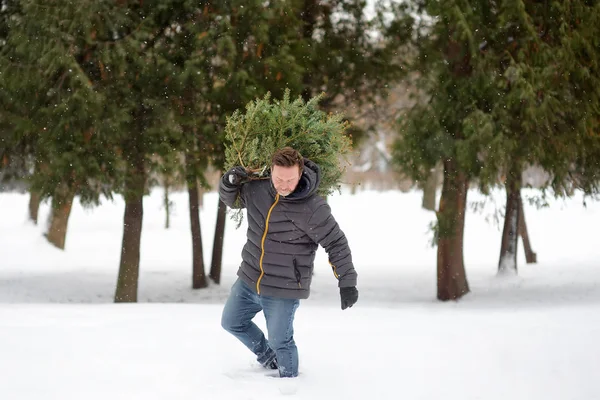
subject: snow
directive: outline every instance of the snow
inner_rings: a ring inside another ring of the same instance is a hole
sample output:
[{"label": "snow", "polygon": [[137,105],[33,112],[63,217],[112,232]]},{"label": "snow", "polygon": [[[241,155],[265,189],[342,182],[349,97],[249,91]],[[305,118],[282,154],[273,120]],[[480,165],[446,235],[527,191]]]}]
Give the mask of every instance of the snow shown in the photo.
[{"label": "snow", "polygon": [[[139,296],[140,304],[112,304],[120,254],[124,205],[120,198],[89,211],[74,203],[64,252],[52,247],[43,239],[44,224],[35,227],[26,219],[28,196],[14,193],[0,193],[0,399],[228,399],[368,399],[600,399],[600,384],[597,379],[600,362],[600,247],[596,243],[600,203],[588,200],[584,209],[581,196],[565,201],[551,200],[551,207],[538,210],[525,202],[525,213],[533,249],[538,255],[538,264],[526,265],[521,242],[518,251],[519,276],[496,277],[502,228],[494,221],[494,205],[503,205],[505,194],[499,191],[477,213],[471,208],[466,217],[465,258],[471,293],[459,302],[442,303],[435,300],[436,249],[431,247],[428,227],[435,215],[420,208],[422,196],[415,192],[345,192],[330,197],[331,208],[350,242],[359,276],[359,302],[350,310],[340,311],[338,290],[323,250],[318,253],[311,297],[302,303],[296,315],[295,338],[300,350],[300,376],[296,379],[275,379],[256,365],[251,354],[220,326],[220,312],[236,273],[245,236],[245,224],[236,230],[232,221],[227,224],[222,285],[198,291],[191,290],[191,246],[186,193],[173,193],[172,229],[165,230],[162,191],[156,189],[145,201]],[[205,194],[201,215],[205,260],[210,260],[216,213],[216,193]],[[479,203],[484,198],[472,190],[468,200]],[[47,218],[49,204],[40,208],[40,222]],[[259,313],[257,323],[264,328],[264,320]]]},{"label": "snow", "polygon": [[500,264],[498,273],[500,274],[498,275],[513,274],[513,276],[516,272],[517,265],[516,267],[513,257],[512,259],[510,253],[507,253],[505,256],[501,257],[499,264]]}]

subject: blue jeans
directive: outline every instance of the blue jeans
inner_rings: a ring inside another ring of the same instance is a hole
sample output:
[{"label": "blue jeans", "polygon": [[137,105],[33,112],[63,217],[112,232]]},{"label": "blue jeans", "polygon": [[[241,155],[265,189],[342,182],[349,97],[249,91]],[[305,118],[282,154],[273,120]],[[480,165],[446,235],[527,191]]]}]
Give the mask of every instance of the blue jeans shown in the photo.
[{"label": "blue jeans", "polygon": [[[278,298],[258,295],[244,282],[239,277],[232,287],[231,292],[223,311],[221,323],[223,328],[235,336],[257,356],[257,361],[264,366],[268,365],[276,356],[280,377],[296,377],[298,373],[298,352],[293,336],[293,321],[295,312],[299,305],[299,299],[292,299]],[[256,314],[262,310],[265,316],[268,334],[268,342],[263,333],[257,325],[251,321]]]}]

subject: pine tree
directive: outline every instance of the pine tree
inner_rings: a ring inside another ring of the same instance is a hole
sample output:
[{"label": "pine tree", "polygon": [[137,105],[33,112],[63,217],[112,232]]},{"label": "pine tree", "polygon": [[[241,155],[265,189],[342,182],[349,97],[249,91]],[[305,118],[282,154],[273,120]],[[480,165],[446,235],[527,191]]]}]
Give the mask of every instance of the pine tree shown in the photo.
[{"label": "pine tree", "polygon": [[585,195],[593,196],[600,192],[600,105],[600,15],[600,3],[581,0],[566,3],[554,1],[545,9],[538,10],[535,16],[544,16],[544,19],[538,18],[543,40],[554,47],[552,54],[555,58],[556,65],[551,78],[547,80],[546,96],[552,95],[556,100],[556,106],[552,111],[556,114],[552,122],[551,135],[546,134],[544,151],[538,156],[540,165],[552,174],[552,178],[548,186],[556,196],[570,195],[576,189],[582,190]]},{"label": "pine tree", "polygon": [[[578,31],[572,28],[587,15],[589,21],[597,21],[597,6],[581,2],[570,3],[565,9],[557,3],[506,1],[494,3],[470,1],[440,3],[425,1],[419,4],[433,19],[425,18],[416,32],[416,58],[411,70],[423,72],[418,82],[426,100],[417,104],[402,120],[400,126],[402,136],[397,143],[395,154],[398,164],[415,179],[424,179],[428,170],[440,159],[444,164],[444,183],[437,227],[438,255],[438,298],[444,300],[458,298],[468,290],[462,258],[462,239],[467,185],[475,179],[484,193],[499,182],[499,176],[505,176],[508,198],[503,251],[513,257],[516,253],[521,174],[526,165],[541,165],[554,176],[552,185],[556,190],[570,181],[574,166],[581,164],[582,183],[597,184],[597,166],[589,161],[597,146],[592,134],[597,112],[597,90],[581,90],[584,81],[575,81],[584,74],[595,74],[595,56],[589,50],[598,36],[593,23],[587,23]],[[570,16],[566,9],[572,6],[579,12]],[[513,265],[505,259],[500,261],[500,267]],[[590,142],[586,150],[582,145],[584,137]],[[570,51],[577,42],[580,53]],[[586,61],[590,64],[587,69],[581,67]]]},{"label": "pine tree", "polygon": [[[190,202],[193,242],[199,246],[200,224],[195,222],[197,213],[197,180],[203,181],[203,173],[209,161],[219,164],[219,151],[225,114],[240,106],[252,96],[270,89],[281,92],[284,85],[282,76],[293,73],[295,68],[285,45],[284,4],[266,9],[261,1],[230,1],[218,3],[207,2],[196,5],[192,2],[175,0],[152,7],[140,6],[147,24],[126,41],[128,58],[127,68],[133,64],[139,77],[136,81],[120,82],[118,89],[129,85],[134,93],[139,93],[150,107],[143,111],[145,125],[137,128],[124,126],[121,130],[133,132],[122,143],[126,164],[136,166],[128,176],[135,179],[125,183],[125,196],[132,195],[132,220],[140,221],[142,213],[140,200],[142,173],[153,166],[144,163],[144,154],[166,154],[171,151],[183,152]],[[123,252],[117,298],[124,292],[126,298],[132,298],[137,280],[138,249],[139,221],[136,229],[124,235],[124,250],[133,244],[133,251]],[[202,277],[201,255],[195,245],[193,287],[205,287]],[[156,139],[152,133],[160,127],[162,135]],[[111,98],[126,98],[117,91]],[[136,114],[131,120],[140,122],[140,115]],[[135,130],[144,130],[144,138],[137,134]],[[138,48],[144,48],[146,55],[139,54]],[[127,254],[135,255],[128,262]],[[125,236],[134,238],[126,243]],[[292,74],[286,82],[293,82]],[[135,186],[136,190],[126,190]],[[126,228],[132,224],[125,222]]]},{"label": "pine tree", "polygon": [[402,21],[395,18],[395,11],[405,6],[396,2],[375,1],[370,4],[361,0],[290,0],[293,5],[297,32],[290,42],[294,54],[302,69],[302,96],[305,102],[318,95],[323,96],[319,106],[326,112],[342,112],[351,123],[348,131],[357,147],[375,127],[367,124],[368,119],[379,119],[371,116],[378,113],[378,104],[388,95],[389,89],[397,85],[405,76],[405,66],[406,49]]},{"label": "pine tree", "polygon": [[[13,101],[10,91],[2,90],[0,94],[0,137],[0,190],[17,188],[23,190],[26,186],[25,182],[30,173],[32,166],[33,140],[29,137],[20,135],[15,128],[17,122],[21,117],[14,113],[14,108],[11,112]],[[0,13],[0,55],[9,50],[5,47],[8,39],[10,30],[19,24],[22,19],[22,12],[18,1],[6,0],[1,2]],[[38,212],[41,199],[39,193],[30,189],[29,216],[34,225],[38,223]],[[0,72],[6,70],[6,59],[0,56]]]},{"label": "pine tree", "polygon": [[168,72],[169,107],[172,111],[175,123],[182,132],[181,141],[177,147],[182,160],[170,173],[183,175],[188,191],[190,221],[192,240],[192,288],[198,289],[208,286],[204,266],[201,228],[199,214],[199,206],[198,185],[207,186],[204,174],[209,163],[210,151],[216,146],[217,134],[205,117],[206,113],[203,108],[202,93],[213,84],[207,79],[211,58],[205,48],[214,45],[222,31],[209,33],[213,21],[210,17],[210,6],[192,1],[181,1],[166,10],[163,18],[170,21],[163,39],[163,49],[159,56],[164,59]]},{"label": "pine tree", "polygon": [[[281,96],[285,87],[300,92],[301,70],[289,44],[295,28],[289,1],[276,2],[264,8],[264,2],[235,0],[214,3],[199,7],[200,11],[185,30],[198,32],[190,37],[194,39],[193,51],[180,76],[188,81],[185,86],[199,88],[195,93],[179,97],[183,102],[182,112],[175,112],[186,132],[193,132],[193,136],[186,136],[192,140],[186,146],[186,154],[189,183],[200,177],[210,161],[218,170],[224,167],[224,135],[225,117],[243,106],[249,101],[268,92]],[[210,273],[210,278],[218,284],[220,277],[223,239],[226,207],[219,202]]]},{"label": "pine tree", "polygon": [[142,2],[127,6],[127,13],[133,19],[121,28],[113,45],[103,51],[113,57],[110,64],[106,66],[106,92],[119,107],[119,114],[113,115],[118,127],[113,138],[119,151],[120,161],[124,166],[124,178],[118,190],[125,199],[124,225],[121,257],[115,298],[116,302],[136,302],[140,261],[140,248],[143,218],[143,199],[150,187],[149,176],[161,168],[160,162],[174,152],[178,152],[183,139],[181,130],[175,122],[171,108],[170,91],[172,66],[160,55],[168,49],[166,37],[173,23],[171,10],[178,2]]},{"label": "pine tree", "polygon": [[[27,171],[28,167],[25,162],[26,156],[30,150],[30,143],[17,135],[15,131],[15,125],[18,115],[14,115],[9,105],[11,102],[11,94],[5,90],[0,90],[0,183],[4,186],[9,186],[19,181],[27,176]],[[12,0],[3,0],[0,4],[0,54],[6,53],[9,49],[6,47],[10,32],[22,17],[20,8],[17,2]],[[7,70],[7,61],[4,57],[0,57],[0,72]]]},{"label": "pine tree", "polygon": [[[400,31],[395,23],[384,24],[380,13],[374,20],[364,16],[366,3],[352,0],[316,2],[309,0],[289,0],[271,4],[267,9],[261,1],[231,1],[211,5],[210,12],[225,17],[218,21],[231,21],[231,28],[219,36],[219,41],[212,38],[210,29],[205,36],[211,43],[231,43],[227,51],[221,51],[217,62],[204,69],[216,78],[211,93],[212,104],[203,115],[219,114],[218,118],[210,118],[218,123],[218,130],[221,134],[225,123],[224,116],[244,107],[248,102],[269,92],[276,98],[282,98],[284,89],[289,89],[294,96],[301,93],[306,101],[316,95],[321,95],[320,107],[328,111],[356,104],[361,100],[365,102],[383,94],[388,85],[402,75],[395,35]],[[222,238],[224,225],[218,223],[216,228],[211,273],[212,279],[218,281]],[[220,169],[224,164],[222,146],[218,146],[213,161]],[[225,207],[219,203],[217,222],[225,221]],[[355,141],[360,131],[351,127]],[[219,73],[228,67],[231,71],[224,75]],[[220,26],[214,22],[210,26]],[[372,38],[379,34],[378,40]]]},{"label": "pine tree", "polygon": [[[265,8],[262,1],[249,1],[198,2],[182,0],[161,4],[155,12],[154,20],[159,21],[165,27],[155,54],[164,70],[164,89],[173,122],[181,133],[180,142],[170,144],[182,153],[184,161],[182,168],[187,181],[193,244],[193,288],[199,288],[207,286],[203,264],[200,223],[198,215],[198,185],[207,186],[204,174],[210,162],[220,168],[223,163],[223,128],[225,124],[225,115],[240,107],[254,96],[263,94],[270,89],[280,94],[286,84],[293,85],[296,67],[287,42],[286,30],[290,29],[287,19],[287,2],[279,2]],[[211,268],[211,276],[217,281],[220,274]],[[217,236],[222,235],[223,224],[217,224]],[[219,216],[223,214],[224,208],[219,207]],[[218,246],[218,236],[214,242]]]},{"label": "pine tree", "polygon": [[237,111],[229,118],[225,132],[229,143],[226,149],[226,169],[239,164],[246,168],[256,180],[270,177],[271,155],[277,150],[289,145],[320,166],[322,175],[319,192],[324,197],[340,187],[340,180],[344,170],[340,161],[351,150],[351,140],[346,134],[348,123],[344,122],[341,114],[326,114],[317,107],[322,96],[314,97],[305,103],[301,97],[292,101],[288,90],[281,100],[271,100],[270,93],[261,99],[249,103],[244,114]]},{"label": "pine tree", "polygon": [[[437,297],[441,300],[459,299],[469,291],[463,260],[463,240],[468,186],[475,169],[471,158],[465,156],[461,146],[465,138],[462,122],[474,108],[474,92],[481,83],[481,76],[477,76],[472,64],[473,40],[467,28],[472,25],[484,25],[487,21],[478,20],[476,14],[465,15],[462,8],[453,3],[423,2],[421,12],[425,12],[435,19],[430,24],[427,18],[421,19],[414,33],[416,54],[411,69],[416,72],[423,71],[417,82],[423,93],[428,99],[426,103],[420,102],[403,117],[400,127],[401,135],[394,152],[396,161],[403,171],[417,181],[425,181],[431,171],[440,160],[443,164],[444,178],[435,231],[438,249],[437,262]],[[412,26],[411,10],[406,10],[406,27]],[[470,23],[465,27],[465,20]]]},{"label": "pine tree", "polygon": [[329,112],[337,102],[347,106],[354,103],[369,103],[386,92],[389,87],[403,77],[403,41],[397,38],[404,32],[391,13],[404,6],[396,5],[386,7],[383,2],[376,2],[374,15],[367,15],[367,2],[360,0],[329,0],[325,1],[307,0],[293,0],[296,16],[300,22],[298,36],[293,45],[304,72],[302,94],[305,101],[322,94],[321,107]]},{"label": "pine tree", "polygon": [[[24,163],[24,156],[27,151],[24,141],[19,141],[14,132],[14,122],[11,114],[8,108],[4,107],[0,107],[0,186],[3,189],[27,175],[27,169]],[[3,0],[0,4],[0,52],[5,52],[10,29],[20,17],[20,10],[14,1]],[[0,93],[0,104],[3,105],[10,102],[10,94],[3,90]],[[0,57],[0,72],[5,69],[5,60]]]},{"label": "pine tree", "polygon": [[50,196],[53,200],[53,213],[60,215],[61,223],[52,225],[48,235],[56,245],[63,248],[67,222],[73,197],[77,194],[85,205],[97,203],[101,195],[111,196],[104,184],[116,175],[111,151],[106,151],[108,146],[106,125],[100,124],[104,111],[104,96],[94,87],[99,66],[89,62],[91,55],[91,43],[101,24],[97,15],[105,10],[105,3],[89,2],[90,6],[74,7],[68,2],[60,2],[50,5],[24,0],[19,2],[19,18],[13,19],[1,57],[2,73],[0,78],[4,89],[3,104],[10,116],[15,143],[27,144],[33,163],[33,174],[30,178],[32,194],[37,193],[43,198]]},{"label": "pine tree", "polygon": [[[492,95],[485,99],[487,108],[481,108],[471,122],[475,125],[477,119],[489,122],[492,132],[482,131],[483,137],[473,136],[477,146],[481,148],[487,142],[493,142],[491,155],[481,169],[489,178],[499,173],[505,176],[507,199],[499,268],[499,273],[517,272],[517,243],[519,226],[522,218],[520,189],[523,171],[530,165],[541,165],[552,174],[554,183],[549,185],[558,194],[564,191],[564,185],[571,186],[574,182],[568,175],[580,151],[589,152],[595,145],[583,146],[582,139],[589,136],[588,131],[599,124],[591,116],[598,113],[598,95],[593,93],[599,77],[593,66],[597,61],[597,51],[585,51],[593,48],[600,32],[597,27],[599,8],[582,1],[563,4],[556,2],[524,2],[520,8],[507,1],[499,10],[495,32],[490,32],[480,60],[482,69],[489,71],[496,78],[491,80],[501,95]],[[580,73],[587,70],[585,78]]]},{"label": "pine tree", "polygon": [[[78,193],[83,203],[96,203],[101,195],[109,197],[114,193],[122,194],[126,201],[121,262],[116,297],[116,301],[135,301],[137,297],[137,277],[139,273],[139,250],[143,212],[142,199],[151,184],[147,178],[160,167],[160,160],[181,149],[182,134],[174,120],[169,98],[170,65],[160,55],[166,50],[165,39],[172,22],[169,18],[177,5],[164,2],[87,2],[75,8],[65,0],[46,5],[22,0],[23,19],[11,33],[3,57],[6,67],[2,75],[14,101],[9,109],[18,117],[13,119],[22,137],[33,136],[36,167],[32,182],[43,194],[64,205]],[[40,40],[27,40],[38,35]]]}]

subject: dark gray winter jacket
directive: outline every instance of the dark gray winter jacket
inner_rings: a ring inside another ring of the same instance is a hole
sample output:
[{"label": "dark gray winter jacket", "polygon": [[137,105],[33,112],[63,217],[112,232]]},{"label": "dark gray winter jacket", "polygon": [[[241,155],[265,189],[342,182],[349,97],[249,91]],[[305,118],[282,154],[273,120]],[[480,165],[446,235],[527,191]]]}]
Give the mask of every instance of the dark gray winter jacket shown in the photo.
[{"label": "dark gray winter jacket", "polygon": [[[316,194],[320,179],[320,168],[310,160],[305,159],[305,167],[299,183],[294,193],[284,197],[277,194],[270,179],[251,181],[238,187],[230,185],[225,179],[221,179],[219,195],[222,201],[230,207],[239,207],[246,208],[248,225],[247,240],[242,252],[242,262],[237,275],[260,295],[287,298],[305,299],[309,297],[315,253],[320,243],[326,251],[339,287],[357,286],[357,274],[353,266],[351,252],[346,238],[331,213],[330,207],[322,197]],[[239,195],[240,202],[235,203]]]}]

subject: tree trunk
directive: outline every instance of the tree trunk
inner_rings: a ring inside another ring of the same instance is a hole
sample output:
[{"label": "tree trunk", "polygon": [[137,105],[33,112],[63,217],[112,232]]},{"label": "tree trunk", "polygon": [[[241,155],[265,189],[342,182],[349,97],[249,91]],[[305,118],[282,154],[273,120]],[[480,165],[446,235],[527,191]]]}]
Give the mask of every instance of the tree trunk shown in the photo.
[{"label": "tree trunk", "polygon": [[48,241],[59,249],[64,250],[69,219],[73,201],[75,196],[74,192],[66,192],[54,197],[53,196],[52,201],[49,226],[48,231],[45,235]]},{"label": "tree trunk", "polygon": [[527,226],[526,224],[523,203],[521,196],[519,196],[519,217],[520,215],[518,230],[523,242],[524,249],[526,261],[529,264],[533,263],[537,263],[537,255],[532,249],[528,234]]},{"label": "tree trunk", "polygon": [[206,191],[206,189],[200,185],[197,185],[197,189],[198,203],[199,209],[202,209],[204,204],[204,194]]},{"label": "tree trunk", "polygon": [[133,167],[129,170],[126,184],[125,207],[123,229],[122,249],[118,279],[115,297],[115,302],[137,302],[141,239],[143,216],[143,196],[145,185],[145,169],[143,155],[139,154]]},{"label": "tree trunk", "polygon": [[507,177],[506,187],[507,197],[505,216],[498,270],[498,274],[517,274],[517,261],[519,217],[520,213],[520,173],[512,172]]},{"label": "tree trunk", "polygon": [[437,266],[437,299],[444,301],[458,299],[469,292],[469,288],[464,267],[463,250],[463,243],[468,181],[462,172],[457,171],[455,161],[451,159],[444,161],[444,178],[438,215],[438,243]]},{"label": "tree trunk", "polygon": [[164,198],[163,200],[166,214],[165,221],[165,229],[169,229],[170,227],[170,209],[171,203],[169,197],[169,187],[168,183],[164,183]]},{"label": "tree trunk", "polygon": [[197,186],[188,184],[189,206],[190,218],[191,224],[193,265],[192,284],[193,289],[198,289],[207,287],[208,285],[204,269],[202,240],[199,213],[199,198]]},{"label": "tree trunk", "polygon": [[218,205],[217,217],[214,240],[212,258],[211,264],[210,277],[215,283],[220,284],[222,265],[222,260],[224,240],[224,236],[226,217],[226,206],[223,202],[219,200]]},{"label": "tree trunk", "polygon": [[423,194],[422,207],[427,210],[432,211],[436,211],[436,195],[438,176],[438,172],[437,167],[431,170],[429,175],[423,187]]},{"label": "tree trunk", "polygon": [[37,225],[38,221],[38,216],[40,203],[41,201],[41,197],[37,192],[33,191],[30,192],[29,211],[29,216],[33,223]]}]

